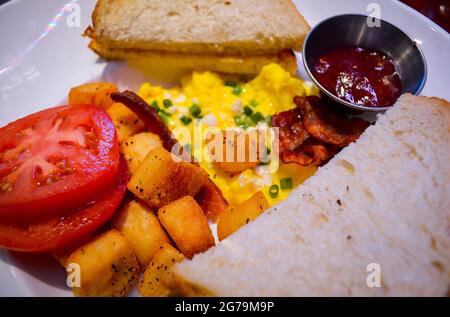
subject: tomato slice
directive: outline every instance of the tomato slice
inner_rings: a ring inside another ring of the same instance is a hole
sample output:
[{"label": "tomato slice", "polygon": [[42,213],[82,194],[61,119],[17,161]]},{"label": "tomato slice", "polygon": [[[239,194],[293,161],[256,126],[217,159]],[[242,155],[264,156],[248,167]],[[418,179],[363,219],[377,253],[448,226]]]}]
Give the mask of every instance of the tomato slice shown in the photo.
[{"label": "tomato slice", "polygon": [[107,188],[114,186],[118,171],[119,159],[119,149],[114,124],[107,114],[98,107],[86,105],[61,106],[44,110],[15,121],[0,129],[0,219],[10,221],[28,221],[55,216],[69,214],[79,206],[92,199]]},{"label": "tomato slice", "polygon": [[108,221],[112,217],[119,206],[123,198],[126,191],[126,184],[128,180],[128,171],[125,162],[121,159],[120,174],[120,180],[115,182],[115,189],[107,190],[95,200],[82,209],[66,217],[60,217],[49,220],[43,220],[27,225],[23,225],[0,222],[0,247],[16,251],[38,253],[58,250],[81,240],[92,233]]}]

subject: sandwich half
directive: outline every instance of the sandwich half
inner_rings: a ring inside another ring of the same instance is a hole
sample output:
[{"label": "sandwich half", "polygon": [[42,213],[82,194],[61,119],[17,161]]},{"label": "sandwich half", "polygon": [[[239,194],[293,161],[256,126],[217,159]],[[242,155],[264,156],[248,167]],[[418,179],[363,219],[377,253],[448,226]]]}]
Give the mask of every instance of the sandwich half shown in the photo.
[{"label": "sandwich half", "polygon": [[92,25],[84,33],[91,38],[90,48],[102,57],[108,59],[127,59],[142,58],[165,63],[170,66],[200,69],[209,69],[227,73],[257,74],[261,67],[271,62],[277,62],[292,72],[296,72],[296,61],[292,50],[301,50],[305,36],[309,30],[309,26],[290,0],[170,0],[166,1],[148,0],[99,0],[92,15]]},{"label": "sandwich half", "polygon": [[450,280],[450,103],[440,99],[403,95],[391,109],[379,116],[375,125],[368,128],[356,143],[349,145],[290,195],[286,200],[270,209],[258,218],[210,250],[174,267],[174,287],[179,294],[191,296],[206,295],[229,296],[444,296],[449,292]]}]

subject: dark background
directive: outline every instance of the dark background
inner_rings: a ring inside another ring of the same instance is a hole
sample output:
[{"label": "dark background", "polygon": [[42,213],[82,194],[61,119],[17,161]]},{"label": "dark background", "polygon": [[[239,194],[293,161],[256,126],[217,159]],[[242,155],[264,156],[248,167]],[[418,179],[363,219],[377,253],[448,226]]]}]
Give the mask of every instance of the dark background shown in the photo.
[{"label": "dark background", "polygon": [[[450,0],[401,0],[411,6],[426,16],[434,21],[450,33]],[[8,1],[10,0],[0,0],[0,5]]]}]

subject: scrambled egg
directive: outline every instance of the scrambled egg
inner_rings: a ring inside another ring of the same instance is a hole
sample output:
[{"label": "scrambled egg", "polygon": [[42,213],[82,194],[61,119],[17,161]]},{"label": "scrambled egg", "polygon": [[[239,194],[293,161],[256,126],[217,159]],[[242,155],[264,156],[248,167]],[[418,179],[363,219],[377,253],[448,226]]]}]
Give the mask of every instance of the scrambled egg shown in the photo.
[{"label": "scrambled egg", "polygon": [[[224,77],[211,72],[195,72],[181,79],[181,84],[169,89],[144,83],[139,90],[138,94],[148,103],[157,110],[170,129],[183,126],[189,128],[193,135],[195,125],[201,122],[204,127],[210,127],[225,128],[238,127],[245,129],[253,127],[267,127],[272,115],[294,108],[293,97],[297,95],[301,96],[318,94],[317,89],[312,85],[293,77],[279,65],[274,63],[264,67],[256,78],[248,82]],[[214,167],[212,163],[199,162],[222,191],[225,198],[230,204],[238,204],[246,200],[256,192],[262,190],[270,204],[274,204],[287,197],[290,191],[301,183],[307,178],[315,173],[316,167],[303,167],[293,164],[284,164],[280,162],[280,168],[272,174],[262,173],[262,166],[246,170],[237,175],[230,175]],[[189,145],[189,141],[179,139],[180,143]]]}]

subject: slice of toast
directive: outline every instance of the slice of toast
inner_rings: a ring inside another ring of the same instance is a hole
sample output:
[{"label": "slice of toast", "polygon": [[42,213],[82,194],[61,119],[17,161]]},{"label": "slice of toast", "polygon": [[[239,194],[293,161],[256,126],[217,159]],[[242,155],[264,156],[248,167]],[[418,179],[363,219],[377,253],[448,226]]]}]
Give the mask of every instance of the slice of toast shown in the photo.
[{"label": "slice of toast", "polygon": [[344,149],[282,202],[210,250],[175,266],[176,289],[183,295],[260,296],[446,296],[450,282],[450,102],[440,99],[403,95],[395,105],[378,119],[375,125],[368,128],[358,141]]},{"label": "slice of toast", "polygon": [[286,50],[273,54],[267,55],[245,56],[221,55],[217,54],[205,55],[200,55],[185,53],[175,53],[145,50],[115,49],[106,48],[95,41],[91,41],[89,47],[100,56],[106,59],[120,59],[146,66],[148,67],[162,65],[167,68],[179,68],[199,71],[206,70],[214,71],[227,74],[255,75],[259,73],[262,67],[273,62],[277,63],[294,76],[297,71],[297,62],[294,53],[290,50]]},{"label": "slice of toast", "polygon": [[304,38],[309,30],[309,26],[290,0],[167,0],[163,1],[155,0],[99,0],[92,15],[93,26],[88,35],[103,47],[110,49],[133,49],[198,54],[257,55],[276,54],[280,51],[287,49],[301,49]]}]

